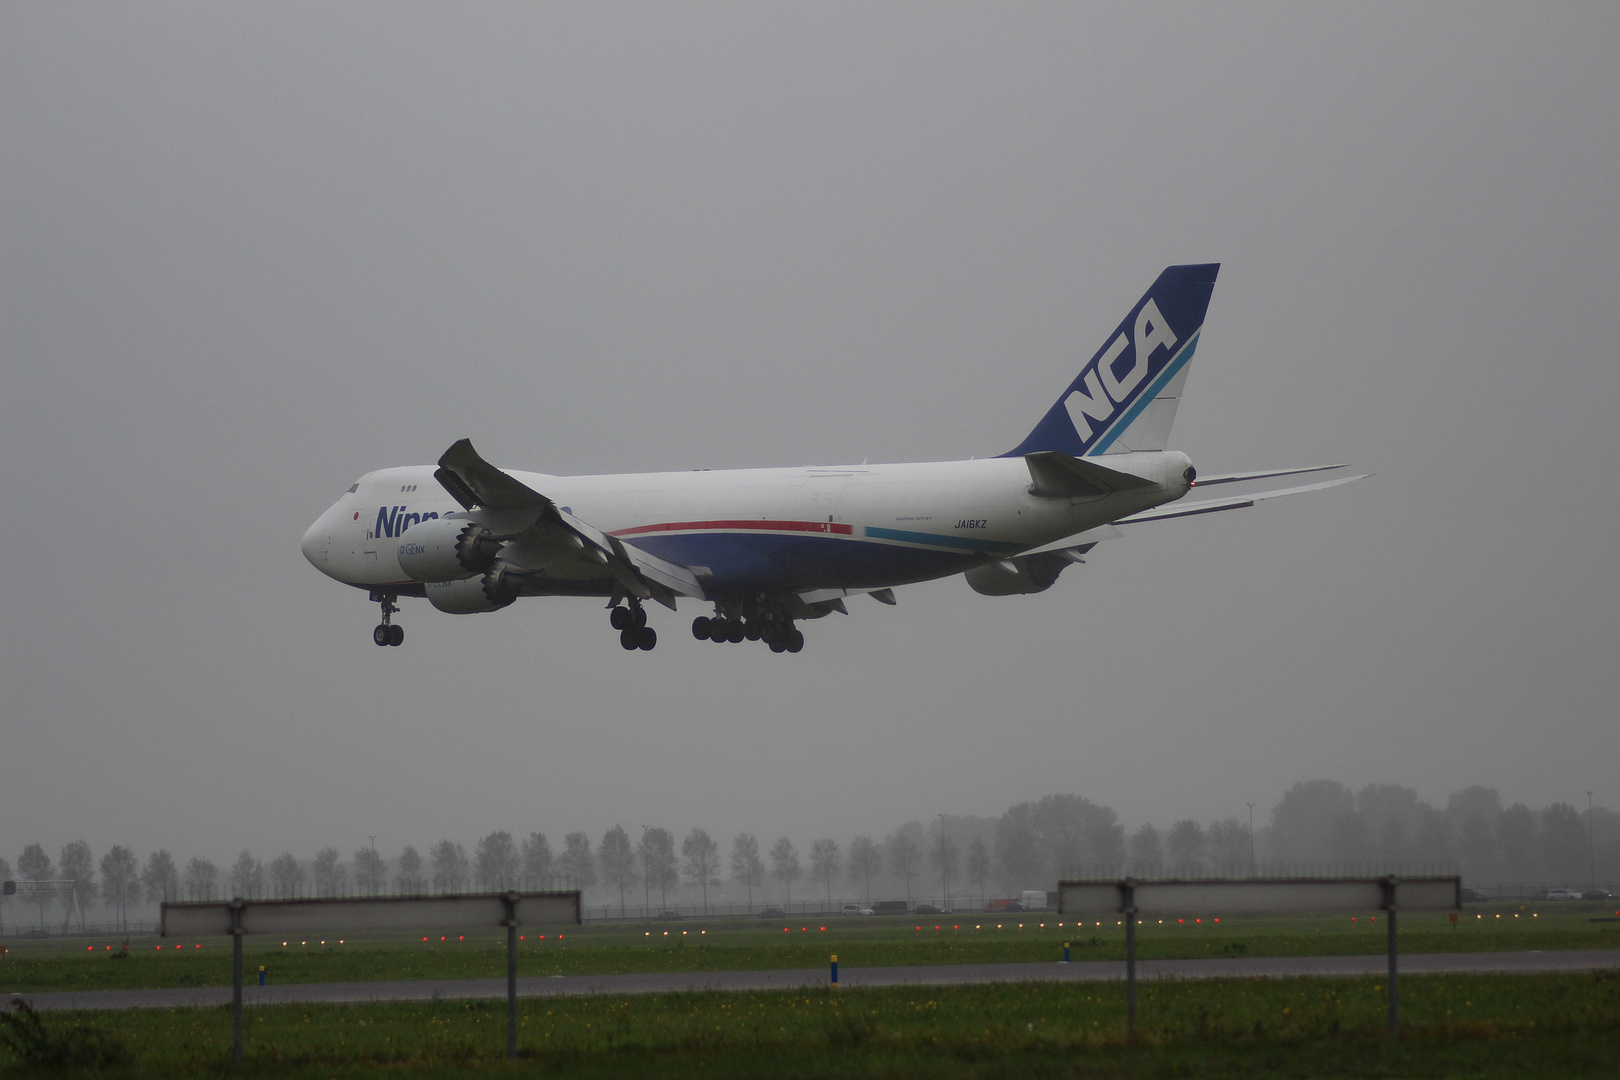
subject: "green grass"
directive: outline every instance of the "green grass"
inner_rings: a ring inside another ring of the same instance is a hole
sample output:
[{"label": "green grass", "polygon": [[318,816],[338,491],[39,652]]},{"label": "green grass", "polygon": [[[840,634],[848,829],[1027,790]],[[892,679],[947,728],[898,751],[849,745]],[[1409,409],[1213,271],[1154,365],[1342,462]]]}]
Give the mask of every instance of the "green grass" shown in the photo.
[{"label": "green grass", "polygon": [[[252,1008],[247,1012],[246,1076],[290,1078],[552,1076],[585,1077],[926,1077],[931,1080],[973,1077],[1433,1077],[1612,1076],[1620,1054],[1620,976],[1419,976],[1402,980],[1403,1034],[1396,1042],[1384,1037],[1385,1002],[1381,980],[1371,978],[1152,982],[1140,988],[1141,1040],[1125,1042],[1122,988],[1115,984],[1018,984],[966,987],[585,997],[531,1000],[521,1005],[521,1060],[505,1062],[505,1004],[486,1001]],[[230,1011],[219,1008],[43,1014],[53,1046],[102,1063],[85,1074],[139,1077],[223,1076],[229,1072]],[[0,1075],[26,1077],[45,1074],[0,1050]]]},{"label": "green grass", "polygon": [[[997,921],[966,915],[951,916],[951,923],[842,918],[821,923],[761,920],[599,925],[525,935],[520,947],[521,976],[818,968],[835,952],[845,968],[944,964],[1054,961],[1068,939],[1074,961],[1123,959],[1123,929],[1115,919],[1078,928],[1072,919],[1033,913]],[[506,945],[498,934],[405,938],[289,941],[248,938],[244,963],[251,981],[262,963],[274,983],[503,977]],[[135,937],[125,958],[116,958],[119,940],[97,940],[90,946],[23,942],[0,960],[0,993],[228,985],[231,951],[226,938],[177,941]],[[1385,924],[1366,917],[1334,917],[1148,921],[1138,932],[1138,957],[1146,958],[1378,954],[1386,948]],[[1443,914],[1403,916],[1399,947],[1406,952],[1620,949],[1620,923],[1593,923],[1585,905],[1566,905],[1553,910],[1472,905],[1453,928]]]}]

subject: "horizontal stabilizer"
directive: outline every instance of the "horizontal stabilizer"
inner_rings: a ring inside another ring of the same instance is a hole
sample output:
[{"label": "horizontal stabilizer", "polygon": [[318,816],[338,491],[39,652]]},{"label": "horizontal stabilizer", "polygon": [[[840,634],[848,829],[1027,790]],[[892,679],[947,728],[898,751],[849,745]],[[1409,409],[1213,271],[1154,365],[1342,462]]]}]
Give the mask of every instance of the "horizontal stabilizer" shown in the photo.
[{"label": "horizontal stabilizer", "polygon": [[1190,504],[1174,503],[1120,519],[1116,524],[1124,525],[1217,512],[1232,509],[1251,507],[1259,502],[1281,497],[1329,489],[1366,478],[1369,474],[1361,474],[1317,483],[1221,499],[1206,500]]},{"label": "horizontal stabilizer", "polygon": [[1265,470],[1216,475],[1207,477],[1199,476],[1194,483],[1193,487],[1206,487],[1220,484],[1293,475],[1332,470],[1345,467],[1344,463],[1332,465]]},{"label": "horizontal stabilizer", "polygon": [[1031,494],[1043,497],[1103,496],[1119,492],[1154,487],[1151,481],[1101,465],[1092,460],[1078,458],[1060,451],[1041,451],[1024,455],[1032,479]]}]

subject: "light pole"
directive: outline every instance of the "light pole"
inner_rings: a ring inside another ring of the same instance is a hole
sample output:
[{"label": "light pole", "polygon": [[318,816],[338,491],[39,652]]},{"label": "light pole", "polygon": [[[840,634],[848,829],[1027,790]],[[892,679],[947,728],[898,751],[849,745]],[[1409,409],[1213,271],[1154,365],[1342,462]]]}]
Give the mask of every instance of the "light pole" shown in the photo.
[{"label": "light pole", "polygon": [[1250,877],[1255,876],[1255,845],[1253,821],[1253,815],[1254,803],[1249,801],[1246,805],[1248,809],[1249,821],[1249,836],[1251,852],[1250,867]]},{"label": "light pole", "polygon": [[1595,891],[1595,835],[1593,823],[1593,806],[1592,802],[1594,791],[1587,791],[1589,807],[1588,812],[1589,842],[1589,882],[1588,891]]},{"label": "light pole", "polygon": [[945,819],[945,813],[939,813],[941,828],[941,838],[940,855],[942,879],[942,902],[941,907],[949,909],[948,880],[948,854],[946,846]]},{"label": "light pole", "polygon": [[643,833],[643,838],[641,846],[641,855],[644,867],[644,919],[650,910],[650,867],[648,857],[647,836],[650,826],[642,825]]}]

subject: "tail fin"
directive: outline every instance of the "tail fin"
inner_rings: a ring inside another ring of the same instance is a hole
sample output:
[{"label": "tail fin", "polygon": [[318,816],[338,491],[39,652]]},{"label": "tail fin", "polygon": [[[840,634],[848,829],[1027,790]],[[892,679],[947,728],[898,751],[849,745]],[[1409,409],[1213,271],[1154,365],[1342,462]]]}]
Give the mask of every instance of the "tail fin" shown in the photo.
[{"label": "tail fin", "polygon": [[1220,265],[1200,264],[1167,267],[1057,401],[1019,446],[1005,455],[1011,457],[1055,449],[1077,457],[1165,448]]}]

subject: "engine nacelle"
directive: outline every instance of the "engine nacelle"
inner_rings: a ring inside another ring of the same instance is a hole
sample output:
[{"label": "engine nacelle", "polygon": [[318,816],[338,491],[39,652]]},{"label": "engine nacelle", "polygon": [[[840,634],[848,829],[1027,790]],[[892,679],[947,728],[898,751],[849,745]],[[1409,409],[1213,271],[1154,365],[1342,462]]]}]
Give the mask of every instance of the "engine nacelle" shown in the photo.
[{"label": "engine nacelle", "polygon": [[493,612],[511,604],[516,597],[516,593],[503,588],[498,574],[486,574],[478,577],[424,584],[424,593],[435,608],[446,613],[465,614]]},{"label": "engine nacelle", "polygon": [[1077,560],[1062,552],[1053,552],[1022,558],[1016,562],[1002,561],[988,563],[965,572],[964,576],[972,589],[980,594],[994,596],[1039,593],[1049,588],[1070,563]]},{"label": "engine nacelle", "polygon": [[490,568],[504,543],[482,525],[457,517],[445,517],[414,524],[399,542],[397,552],[401,570],[415,580],[423,582],[444,582],[468,578],[486,571]]}]

